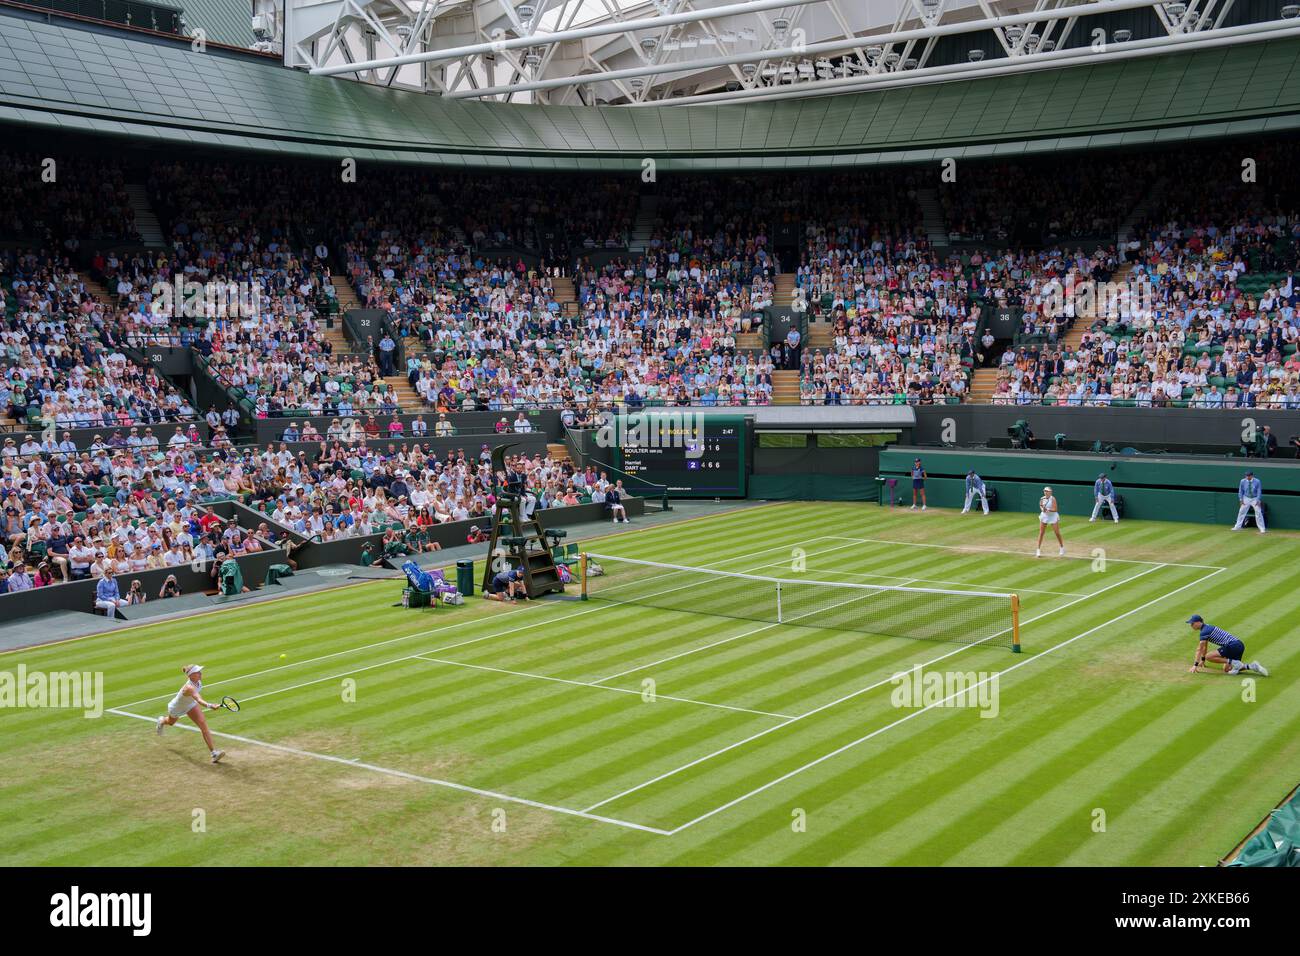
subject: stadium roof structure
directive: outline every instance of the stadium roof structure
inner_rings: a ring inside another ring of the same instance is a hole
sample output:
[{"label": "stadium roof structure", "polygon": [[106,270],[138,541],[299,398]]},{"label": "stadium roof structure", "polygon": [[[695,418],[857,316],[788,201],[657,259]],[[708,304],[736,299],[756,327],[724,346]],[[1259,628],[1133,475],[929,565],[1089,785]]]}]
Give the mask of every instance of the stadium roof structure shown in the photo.
[{"label": "stadium roof structure", "polygon": [[288,64],[317,72],[436,92],[451,98],[492,99],[560,105],[651,104],[773,100],[1026,72],[1107,59],[1139,58],[1174,49],[1201,49],[1300,27],[1300,9],[1286,0],[288,0],[280,42]]},{"label": "stadium roof structure", "polygon": [[1099,55],[1080,63],[954,81],[888,85],[833,96],[645,107],[524,104],[455,98],[318,75],[285,67],[272,58],[213,50],[198,53],[187,40],[125,32],[0,8],[0,122],[130,137],[158,144],[184,144],[309,157],[455,166],[636,171],[651,157],[659,170],[801,169],[935,161],[940,158],[1015,157],[1081,149],[1184,142],[1196,138],[1300,129],[1300,38],[1284,23],[1273,24],[1262,37],[1127,59]]}]

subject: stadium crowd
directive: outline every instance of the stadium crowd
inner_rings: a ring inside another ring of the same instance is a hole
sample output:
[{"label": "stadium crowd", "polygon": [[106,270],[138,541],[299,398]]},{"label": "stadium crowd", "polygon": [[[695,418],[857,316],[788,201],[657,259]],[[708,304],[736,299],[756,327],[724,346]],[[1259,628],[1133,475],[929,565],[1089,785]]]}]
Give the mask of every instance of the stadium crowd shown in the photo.
[{"label": "stadium crowd", "polygon": [[[0,258],[0,410],[41,434],[6,438],[0,450],[0,496],[4,502],[0,591],[216,560],[293,542],[385,535],[373,558],[436,548],[430,526],[488,517],[496,483],[484,448],[438,456],[422,440],[454,435],[447,415],[472,408],[503,412],[498,431],[528,431],[524,407],[561,407],[564,424],[581,427],[614,404],[759,405],[772,402],[774,373],[797,368],[806,405],[965,401],[974,369],[996,368],[992,402],[1300,409],[1300,196],[1293,178],[1241,178],[1236,155],[1201,155],[1196,179],[1154,159],[1119,156],[1041,177],[1032,167],[964,166],[958,182],[931,189],[917,172],[739,178],[723,193],[709,177],[685,177],[644,204],[635,181],[373,170],[363,189],[340,181],[322,185],[320,169],[234,161],[197,168],[183,160],[154,164],[146,180],[166,237],[165,248],[141,248],[121,166],[60,161],[58,178],[40,189],[35,155],[0,151]],[[130,352],[157,343],[193,348],[232,401],[207,411],[208,439],[191,402]],[[511,461],[541,508],[602,500],[610,486],[606,477],[540,456]],[[775,302],[783,263],[793,276],[793,308],[830,334],[814,348],[795,331],[769,350],[752,346]],[[342,282],[390,322],[360,351],[342,354],[330,329]],[[307,420],[291,419],[276,446],[235,446],[239,400],[254,417],[335,416],[322,434]],[[267,520],[253,531],[213,514],[211,504],[234,498],[255,504]],[[923,204],[939,201],[954,245],[934,247],[926,231]],[[993,313],[1015,313],[1020,332],[1006,348],[984,328]],[[403,375],[424,406],[414,421],[402,421],[394,380]],[[1276,170],[1289,156],[1285,142],[1251,149],[1261,170]],[[198,283],[204,294],[188,305],[171,297],[179,282]],[[87,272],[108,290],[97,298],[82,277]],[[72,435],[79,427],[97,430],[82,448]]]}]

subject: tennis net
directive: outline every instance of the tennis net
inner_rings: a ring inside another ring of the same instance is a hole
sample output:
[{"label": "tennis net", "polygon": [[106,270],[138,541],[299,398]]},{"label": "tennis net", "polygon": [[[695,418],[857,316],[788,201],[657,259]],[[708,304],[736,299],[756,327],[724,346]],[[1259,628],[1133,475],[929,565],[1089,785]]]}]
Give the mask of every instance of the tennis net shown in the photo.
[{"label": "tennis net", "polygon": [[777,624],[844,630],[894,637],[967,644],[981,643],[1019,650],[1019,600],[1009,593],[780,578],[639,560],[597,553],[582,554],[582,598]]}]

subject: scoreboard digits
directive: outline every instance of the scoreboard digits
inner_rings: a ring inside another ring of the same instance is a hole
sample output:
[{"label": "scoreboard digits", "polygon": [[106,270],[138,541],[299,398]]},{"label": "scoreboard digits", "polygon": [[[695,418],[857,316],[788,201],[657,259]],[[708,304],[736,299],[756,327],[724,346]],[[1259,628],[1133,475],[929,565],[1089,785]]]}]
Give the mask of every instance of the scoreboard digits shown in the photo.
[{"label": "scoreboard digits", "polygon": [[742,416],[702,416],[697,420],[692,412],[684,416],[668,413],[637,416],[639,427],[630,426],[619,430],[624,442],[619,447],[619,468],[631,476],[666,487],[671,497],[745,497],[747,488],[747,464],[749,453],[750,421]]}]

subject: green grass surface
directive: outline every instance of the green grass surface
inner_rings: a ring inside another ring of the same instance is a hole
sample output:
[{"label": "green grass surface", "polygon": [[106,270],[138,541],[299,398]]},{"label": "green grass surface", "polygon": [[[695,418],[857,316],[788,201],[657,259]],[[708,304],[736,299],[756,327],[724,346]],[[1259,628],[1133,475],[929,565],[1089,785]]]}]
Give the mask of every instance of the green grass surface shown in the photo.
[{"label": "green grass surface", "polygon": [[[1023,601],[1023,652],[617,604],[603,599],[506,607],[474,599],[463,608],[413,612],[393,607],[400,585],[384,581],[0,655],[0,670],[103,671],[109,713],[95,720],[68,709],[0,710],[0,861],[9,864],[594,864],[1213,865],[1295,784],[1300,755],[1300,639],[1290,625],[1300,578],[1298,537],[1174,523],[1064,521],[1070,557],[1032,558],[1033,516],[892,511],[865,504],[774,505],[617,536],[592,545],[610,554],[780,577],[1019,592]],[[148,722],[181,684],[181,664],[205,664],[208,696],[239,696],[245,709],[210,717],[230,756],[214,768],[196,733],[173,727],[159,740]],[[998,673],[998,716],[984,719],[977,708],[895,706],[892,676],[919,663],[936,672]],[[1196,611],[1240,636],[1274,674],[1249,688],[1240,677],[1187,673],[1195,641],[1184,619]],[[619,575],[592,582],[613,596]]]}]

